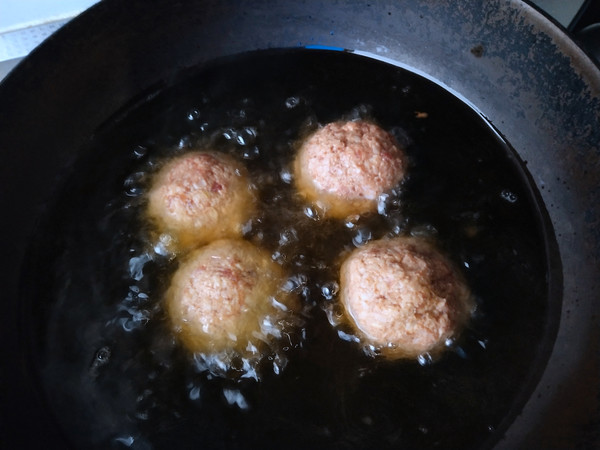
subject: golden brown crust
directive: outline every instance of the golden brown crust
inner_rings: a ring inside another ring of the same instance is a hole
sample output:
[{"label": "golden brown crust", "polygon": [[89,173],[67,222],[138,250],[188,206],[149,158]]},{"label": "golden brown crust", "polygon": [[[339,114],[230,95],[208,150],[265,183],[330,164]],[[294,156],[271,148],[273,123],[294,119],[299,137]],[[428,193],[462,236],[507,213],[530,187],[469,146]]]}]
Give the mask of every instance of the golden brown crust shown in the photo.
[{"label": "golden brown crust", "polygon": [[[264,319],[269,318],[274,322],[277,317],[281,316],[285,308],[295,309],[294,300],[281,291],[284,274],[280,266],[271,260],[269,253],[246,241],[237,239],[216,241],[189,254],[174,275],[166,297],[166,306],[173,329],[188,349],[194,352],[216,352],[233,349],[243,353],[250,341],[256,346],[269,337],[263,326]],[[274,304],[273,299],[281,304]]]},{"label": "golden brown crust", "polygon": [[450,261],[425,240],[411,237],[401,237],[393,239],[374,241],[353,252],[342,264],[340,279],[341,289],[341,300],[350,321],[368,343],[380,349],[383,354],[392,358],[413,357],[425,352],[436,352],[447,339],[457,333],[466,320],[472,307],[470,292],[462,277]]},{"label": "golden brown crust", "polygon": [[148,194],[148,203],[147,214],[157,225],[160,231],[172,234],[182,248],[200,245],[219,238],[240,237],[243,223],[252,215],[255,207],[255,196],[250,187],[247,173],[244,167],[230,156],[216,152],[191,152],[170,161],[154,176],[153,184]]},{"label": "golden brown crust", "polygon": [[304,141],[299,150],[294,166],[298,191],[309,201],[316,204],[330,216],[342,218],[351,214],[359,214],[376,209],[378,195],[397,185],[405,175],[406,167],[406,158],[403,151],[398,146],[392,135],[373,123],[365,121],[332,122],[315,132]]}]

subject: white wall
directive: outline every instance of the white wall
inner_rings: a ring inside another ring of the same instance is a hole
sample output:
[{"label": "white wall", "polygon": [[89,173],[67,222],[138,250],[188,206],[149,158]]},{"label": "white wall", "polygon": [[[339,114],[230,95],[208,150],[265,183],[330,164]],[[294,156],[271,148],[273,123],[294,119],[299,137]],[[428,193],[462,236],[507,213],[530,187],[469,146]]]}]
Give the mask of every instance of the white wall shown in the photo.
[{"label": "white wall", "polygon": [[0,33],[3,33],[27,27],[72,17],[78,14],[99,0],[0,0]]}]

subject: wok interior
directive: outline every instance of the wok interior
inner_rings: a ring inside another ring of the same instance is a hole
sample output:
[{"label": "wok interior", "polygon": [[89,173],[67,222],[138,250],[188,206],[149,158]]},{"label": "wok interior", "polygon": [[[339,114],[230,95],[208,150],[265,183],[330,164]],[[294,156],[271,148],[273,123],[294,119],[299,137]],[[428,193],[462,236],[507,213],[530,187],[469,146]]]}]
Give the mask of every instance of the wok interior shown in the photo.
[{"label": "wok interior", "polygon": [[[172,86],[126,107],[100,129],[67,178],[38,231],[24,279],[38,279],[25,290],[23,299],[33,310],[34,355],[47,400],[67,436],[78,445],[117,446],[129,439],[160,448],[171,442],[187,443],[197,441],[240,448],[261,447],[264,438],[295,449],[313,445],[341,445],[350,448],[445,445],[472,447],[495,441],[525,400],[543,369],[554,336],[560,299],[550,295],[558,286],[548,286],[549,263],[556,261],[544,209],[517,156],[488,123],[441,87],[395,66],[341,52],[284,50],[237,55],[184,73]],[[178,261],[150,252],[149,229],[142,212],[151,172],[160,160],[199,146],[211,146],[244,161],[261,193],[262,210],[244,237],[286,257],[282,263],[299,285],[298,292],[305,305],[305,325],[292,339],[281,374],[267,363],[262,381],[221,379],[201,369],[174,342],[164,316],[162,297]],[[326,318],[336,306],[322,295],[322,286],[336,282],[340,253],[358,244],[356,232],[378,238],[390,233],[430,233],[464,270],[478,301],[478,310],[462,337],[438,360],[388,362],[363,355],[343,327],[333,327]],[[316,221],[308,217],[287,178],[296,143],[305,128],[345,117],[366,116],[393,130],[412,160],[412,173],[397,202],[383,215],[365,215],[352,231],[339,220]],[[280,238],[293,230],[300,238],[291,246]],[[232,139],[252,127],[254,139]]]}]

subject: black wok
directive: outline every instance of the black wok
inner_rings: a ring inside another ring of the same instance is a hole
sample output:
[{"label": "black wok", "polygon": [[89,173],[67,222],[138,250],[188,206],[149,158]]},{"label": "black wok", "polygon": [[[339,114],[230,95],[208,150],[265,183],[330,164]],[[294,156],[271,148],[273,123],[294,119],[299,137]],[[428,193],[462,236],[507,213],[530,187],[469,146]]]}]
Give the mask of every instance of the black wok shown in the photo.
[{"label": "black wok", "polygon": [[420,1],[386,2],[256,1],[251,5],[236,1],[133,1],[105,0],[59,31],[21,63],[0,85],[0,121],[2,241],[2,348],[0,445],[7,448],[62,448],[65,444],[36,387],[36,376],[27,351],[27,309],[20,305],[20,292],[36,280],[19,277],[28,244],[45,203],[100,124],[149,87],[168,84],[176,72],[219,57],[259,49],[330,45],[407,67],[432,78],[461,97],[482,114],[501,132],[524,160],[547,209],[556,238],[557,260],[552,262],[552,276],[562,290],[562,307],[555,342],[548,347],[548,363],[518,405],[517,415],[499,431],[498,448],[575,447],[590,448],[600,444],[600,147],[600,71],[579,47],[551,21],[528,4],[516,0]]}]

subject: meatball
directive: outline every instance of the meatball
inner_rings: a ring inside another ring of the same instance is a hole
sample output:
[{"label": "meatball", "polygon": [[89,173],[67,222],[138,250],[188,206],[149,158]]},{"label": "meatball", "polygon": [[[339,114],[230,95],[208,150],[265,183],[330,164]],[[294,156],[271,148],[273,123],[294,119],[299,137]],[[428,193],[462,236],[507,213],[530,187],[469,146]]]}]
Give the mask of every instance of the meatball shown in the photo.
[{"label": "meatball", "polygon": [[331,122],[307,138],[300,147],[294,166],[296,184],[299,191],[307,200],[318,205],[327,215],[340,218],[353,214],[359,214],[376,209],[377,199],[380,194],[396,186],[404,178],[406,167],[406,158],[404,153],[398,146],[392,135],[373,123],[365,121]]},{"label": "meatball", "polygon": [[192,152],[169,161],[156,175],[148,195],[148,215],[157,224],[160,232],[171,234],[182,248],[204,244],[216,239],[241,236],[242,224],[247,221],[254,211],[255,195],[250,186],[245,168],[230,156],[215,152]]},{"label": "meatball", "polygon": [[400,237],[394,239],[374,241],[354,251],[341,265],[340,290],[341,301],[350,321],[367,344],[379,349],[383,355],[394,359],[414,357],[426,352],[434,353],[440,350],[447,338],[457,333],[468,317],[473,307],[470,292],[465,282],[453,264],[431,244],[423,239],[411,237]]},{"label": "meatball", "polygon": [[210,353],[234,350],[240,354],[257,351],[261,343],[281,334],[280,319],[295,309],[294,299],[281,290],[284,277],[283,269],[271,259],[269,253],[244,240],[219,240],[191,252],[175,273],[166,296],[166,308],[173,328],[187,348],[193,352]]}]

